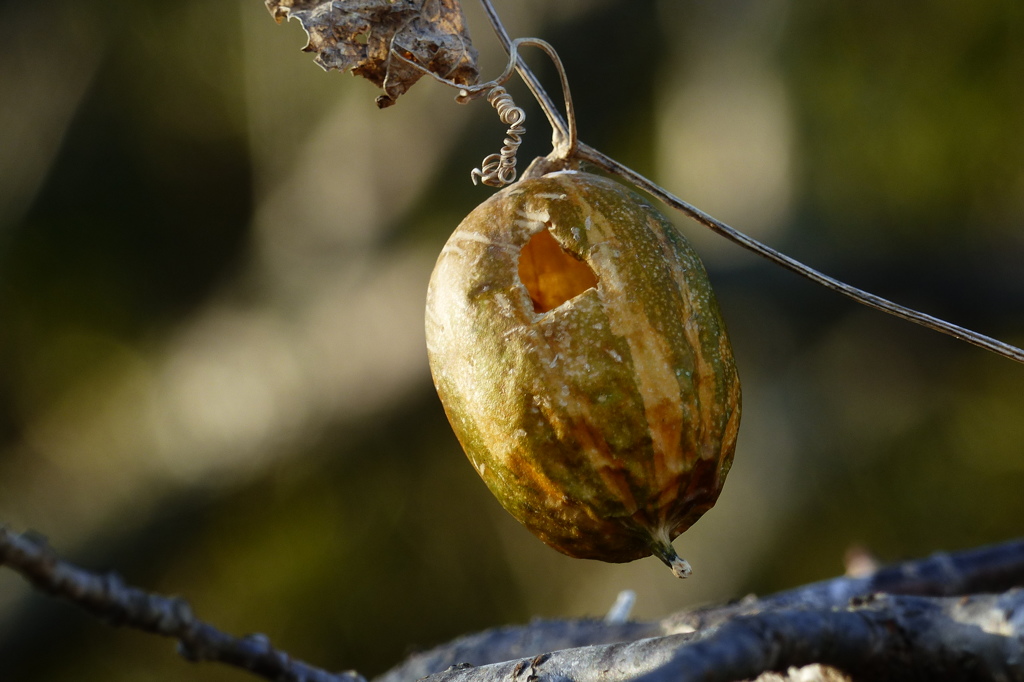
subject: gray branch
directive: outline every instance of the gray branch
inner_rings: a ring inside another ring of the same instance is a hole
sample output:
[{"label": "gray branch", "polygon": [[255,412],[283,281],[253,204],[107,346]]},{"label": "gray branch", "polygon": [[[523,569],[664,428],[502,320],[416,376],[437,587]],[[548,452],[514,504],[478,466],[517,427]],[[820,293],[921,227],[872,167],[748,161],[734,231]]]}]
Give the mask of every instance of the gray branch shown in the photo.
[{"label": "gray branch", "polygon": [[[453,666],[480,665],[469,675],[486,675],[490,664],[528,660],[551,651],[573,649],[576,655],[613,652],[614,656],[641,655],[648,664],[661,659],[654,652],[665,647],[684,649],[710,635],[722,641],[739,633],[719,626],[759,618],[776,625],[789,621],[804,623],[810,622],[800,614],[815,613],[839,623],[837,612],[859,613],[859,620],[867,616],[858,605],[878,592],[894,596],[945,597],[975,593],[997,593],[1024,584],[1024,539],[952,554],[940,553],[931,557],[885,567],[863,577],[839,577],[761,598],[748,597],[735,603],[680,612],[660,621],[644,623],[608,623],[598,620],[568,621],[538,621],[526,626],[498,628],[471,635],[412,657],[374,682],[409,682],[437,674]],[[593,645],[610,645],[615,642],[632,642],[646,638],[645,648],[622,648],[622,644],[593,650]],[[789,666],[802,664],[796,657],[759,670],[784,670]],[[937,628],[945,619],[942,609],[930,613]],[[840,621],[853,627],[857,618]],[[902,608],[906,602],[897,600],[893,608]],[[811,639],[808,632],[800,631],[800,638]],[[632,664],[620,658],[629,671]],[[874,611],[883,608],[876,600]],[[776,634],[785,639],[785,629]],[[1024,658],[1015,664],[1024,666]],[[559,658],[547,665],[557,665]],[[901,641],[893,634],[893,642]],[[809,662],[830,662],[823,659]]]},{"label": "gray branch", "polygon": [[861,679],[884,680],[946,679],[1024,681],[1024,590],[1016,589],[1002,595],[984,595],[967,598],[941,598],[882,595],[836,610],[789,608],[735,618],[719,626],[699,632],[669,635],[625,643],[589,646],[478,667],[463,664],[426,678],[423,682],[562,682],[612,682],[635,679],[644,682],[727,682],[757,677],[761,672],[817,663],[830,665]]},{"label": "gray branch", "polygon": [[[1000,545],[953,554],[943,554],[878,570],[864,577],[842,577],[758,599],[751,597],[727,605],[682,612],[652,623],[622,622],[621,613],[607,620],[539,621],[526,626],[488,630],[414,656],[374,682],[547,682],[614,682],[627,679],[647,682],[728,681],[754,678],[769,670],[782,672],[796,665],[823,664],[859,679],[886,680],[944,679],[1024,681],[1024,561],[1024,539]],[[177,639],[181,655],[191,661],[219,661],[268,679],[310,682],[366,682],[356,672],[327,673],[272,647],[264,635],[231,636],[197,619],[183,599],[153,594],[124,584],[116,574],[97,575],[62,560],[41,539],[13,533],[0,526],[0,564],[18,572],[40,590],[68,600],[109,622]]]}]

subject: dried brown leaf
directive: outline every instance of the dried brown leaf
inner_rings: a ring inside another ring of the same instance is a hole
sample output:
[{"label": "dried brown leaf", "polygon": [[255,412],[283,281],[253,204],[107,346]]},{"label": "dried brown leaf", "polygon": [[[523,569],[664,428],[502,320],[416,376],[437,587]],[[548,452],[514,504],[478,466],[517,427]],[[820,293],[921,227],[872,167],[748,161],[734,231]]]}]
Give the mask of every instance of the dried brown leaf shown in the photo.
[{"label": "dried brown leaf", "polygon": [[308,36],[305,51],[316,53],[315,62],[325,69],[348,70],[373,82],[386,92],[376,99],[381,108],[389,106],[424,74],[395,56],[392,50],[438,75],[462,85],[474,84],[478,81],[477,53],[470,40],[459,0],[266,0],[266,6],[278,22],[294,17],[300,21]]}]

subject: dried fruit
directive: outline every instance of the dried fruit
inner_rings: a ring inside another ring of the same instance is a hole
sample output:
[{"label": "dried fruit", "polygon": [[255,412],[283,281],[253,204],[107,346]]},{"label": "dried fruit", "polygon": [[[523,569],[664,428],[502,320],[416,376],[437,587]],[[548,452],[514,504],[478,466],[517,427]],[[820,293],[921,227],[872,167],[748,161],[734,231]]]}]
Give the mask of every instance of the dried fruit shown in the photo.
[{"label": "dried fruit", "polygon": [[474,210],[456,229],[439,257],[428,289],[426,327],[432,375],[451,424],[474,467],[504,507],[544,542],[570,556],[620,563],[655,554],[683,578],[690,566],[677,555],[670,542],[715,504],[731,464],[740,417],[740,388],[728,339],[704,268],[690,246],[662,215],[622,185],[590,174],[566,171],[522,181],[497,193]]}]

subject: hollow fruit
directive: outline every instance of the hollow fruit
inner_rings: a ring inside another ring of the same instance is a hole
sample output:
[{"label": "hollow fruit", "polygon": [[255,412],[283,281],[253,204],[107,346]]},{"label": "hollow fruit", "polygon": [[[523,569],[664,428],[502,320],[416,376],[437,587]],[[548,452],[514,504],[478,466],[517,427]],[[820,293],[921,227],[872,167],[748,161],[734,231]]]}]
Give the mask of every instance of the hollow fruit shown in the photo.
[{"label": "hollow fruit", "polygon": [[502,505],[545,543],[570,556],[620,563],[655,554],[682,578],[690,573],[689,565],[677,555],[670,542],[715,504],[732,462],[740,416],[740,386],[727,334],[703,265],[681,234],[638,195],[615,182],[587,173],[564,171],[522,181],[493,195],[463,220],[441,251],[427,291],[426,331],[431,373],[449,420],[471,463]]}]

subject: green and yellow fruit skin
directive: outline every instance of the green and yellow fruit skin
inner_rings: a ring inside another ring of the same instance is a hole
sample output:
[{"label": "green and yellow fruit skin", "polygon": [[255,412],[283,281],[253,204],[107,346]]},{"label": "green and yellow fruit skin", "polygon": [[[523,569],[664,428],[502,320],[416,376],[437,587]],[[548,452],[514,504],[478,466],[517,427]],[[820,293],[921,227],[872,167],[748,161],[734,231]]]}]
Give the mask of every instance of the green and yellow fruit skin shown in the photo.
[{"label": "green and yellow fruit skin", "polygon": [[491,196],[459,225],[440,254],[428,288],[426,318],[427,345],[433,379],[454,431],[481,478],[508,511],[549,546],[574,557],[624,563],[655,553],[683,577],[690,569],[673,551],[670,542],[715,504],[730,467],[740,419],[740,387],[730,343],[705,271],[695,252],[667,219],[622,185],[591,174],[565,171],[519,182]]}]

